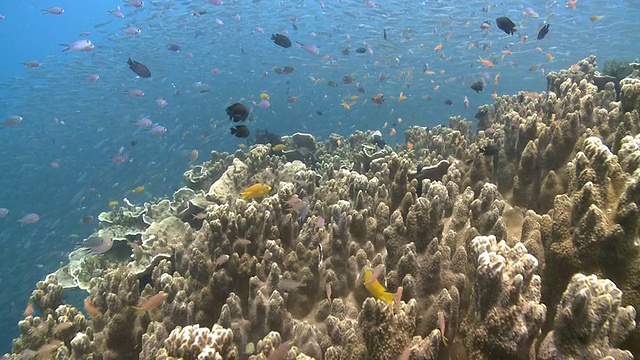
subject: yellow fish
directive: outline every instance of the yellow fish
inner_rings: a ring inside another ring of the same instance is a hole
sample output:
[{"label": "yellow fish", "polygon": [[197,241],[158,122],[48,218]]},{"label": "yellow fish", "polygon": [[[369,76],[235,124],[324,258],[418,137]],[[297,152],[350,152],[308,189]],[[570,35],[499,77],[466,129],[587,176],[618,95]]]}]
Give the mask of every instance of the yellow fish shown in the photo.
[{"label": "yellow fish", "polygon": [[112,208],[113,208],[119,204],[119,202],[114,200],[115,201],[110,201],[108,204],[109,207]]},{"label": "yellow fish", "polygon": [[269,100],[270,98],[270,96],[266,93],[261,93],[260,95],[260,99],[265,100]]},{"label": "yellow fish", "polygon": [[285,149],[286,148],[285,144],[278,144],[272,147],[273,152],[274,151],[281,151]]},{"label": "yellow fish", "polygon": [[376,280],[372,281],[373,273],[371,269],[367,269],[364,273],[364,284],[369,293],[377,299],[387,302],[388,304],[392,304],[394,300],[394,294],[387,292],[385,288]]},{"label": "yellow fish", "polygon": [[145,188],[143,187],[145,186],[139,186],[130,191],[133,193],[136,194],[143,192]]},{"label": "yellow fish", "polygon": [[265,184],[257,183],[245,189],[241,192],[242,199],[245,200],[255,198],[262,197],[268,194],[272,189],[271,187]]},{"label": "yellow fish", "polygon": [[355,101],[358,100],[359,96],[355,95],[353,95],[349,97],[350,102],[351,101]]}]

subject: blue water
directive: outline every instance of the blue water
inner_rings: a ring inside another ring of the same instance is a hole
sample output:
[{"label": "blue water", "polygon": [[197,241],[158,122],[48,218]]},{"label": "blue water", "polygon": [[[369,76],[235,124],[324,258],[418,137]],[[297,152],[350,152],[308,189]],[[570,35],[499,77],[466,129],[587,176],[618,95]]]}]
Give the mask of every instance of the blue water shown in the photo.
[{"label": "blue water", "polygon": [[[5,1],[0,4],[0,84],[0,122],[12,114],[24,117],[19,125],[0,128],[0,205],[11,212],[0,220],[0,309],[0,352],[8,352],[34,284],[56,269],[75,245],[99,226],[96,221],[81,225],[81,218],[108,210],[107,202],[125,197],[137,203],[171,195],[182,184],[182,173],[188,169],[189,153],[196,148],[203,162],[210,150],[234,151],[240,143],[251,142],[230,136],[225,107],[237,101],[256,104],[262,91],[272,96],[269,109],[254,108],[247,125],[253,130],[266,128],[282,135],[304,130],[324,139],[332,132],[347,135],[356,130],[380,129],[391,143],[403,141],[402,131],[409,126],[447,124],[449,116],[459,115],[472,120],[478,105],[492,102],[492,93],[511,94],[521,91],[541,92],[546,88],[545,72],[563,69],[591,54],[598,56],[599,63],[611,58],[632,59],[638,55],[640,2],[634,1],[601,1],[579,0],[575,9],[567,9],[564,2],[540,1],[395,1],[375,2],[324,0],[324,9],[318,1],[225,0],[221,7],[202,1],[147,1],[141,10],[117,1],[81,1],[61,0],[54,2]],[[320,53],[315,56],[298,47],[280,48],[270,41],[271,34],[286,31],[291,40],[318,46]],[[145,115],[169,129],[164,136],[155,136],[130,124]],[[80,39],[90,39],[96,48],[86,53],[62,53],[60,44]],[[147,65],[153,73],[152,79],[138,79],[125,63],[129,56]],[[494,27],[497,16],[510,16],[520,30],[512,37]],[[16,222],[31,211],[40,215],[39,223],[26,225]],[[538,27],[545,21],[551,24],[549,35],[541,41],[535,39]],[[367,93],[358,93],[356,85],[342,85],[341,78],[352,74]],[[60,5],[66,11],[61,15],[43,15],[41,8]],[[477,94],[468,86],[487,75],[485,91]],[[120,150],[131,153],[129,161],[120,164],[110,161]],[[382,107],[365,100],[381,92],[388,101]],[[295,66],[294,74],[276,75],[272,67]],[[126,18],[118,20],[107,12],[120,5]],[[212,92],[201,94],[194,85],[197,81],[210,85]],[[135,36],[121,33],[128,26],[138,26],[143,32]],[[480,56],[493,60],[495,69],[485,68],[477,61]],[[132,89],[143,89],[145,96],[137,99],[123,92]],[[479,24],[492,19],[490,31],[484,38]],[[22,67],[24,62],[34,60],[43,63],[39,68]],[[392,138],[384,124],[395,125],[399,134]],[[354,52],[366,42],[374,54]],[[522,15],[528,6],[540,15],[536,18]],[[162,109],[154,101],[163,96],[170,104]],[[182,51],[172,53],[165,46],[178,43]],[[85,80],[90,73],[101,76],[95,83]],[[146,191],[132,195],[131,189],[143,185]],[[423,75],[425,62],[436,75]],[[287,96],[299,96],[298,103],[288,103]],[[595,14],[604,16],[597,23],[588,19]],[[207,15],[192,16],[196,10],[208,10]],[[468,109],[462,105],[464,95],[471,101]],[[328,87],[328,80],[338,81],[339,87]],[[512,55],[500,56],[509,44]],[[350,55],[341,55],[342,49],[350,47]],[[408,100],[397,101],[401,90]],[[388,74],[387,80],[378,81],[379,74]],[[342,106],[343,100],[352,105],[349,111]],[[347,97],[360,96],[352,103]],[[433,51],[442,42],[442,51]],[[499,85],[493,82],[499,72]],[[529,38],[521,44],[522,34]],[[443,104],[449,98],[454,105]]]}]

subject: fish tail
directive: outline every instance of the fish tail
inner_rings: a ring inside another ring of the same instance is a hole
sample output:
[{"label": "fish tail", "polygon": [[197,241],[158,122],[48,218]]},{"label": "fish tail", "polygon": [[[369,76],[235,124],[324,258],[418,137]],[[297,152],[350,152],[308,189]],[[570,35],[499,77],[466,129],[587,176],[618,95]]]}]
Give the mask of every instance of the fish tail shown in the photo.
[{"label": "fish tail", "polygon": [[395,295],[391,293],[387,292],[383,292],[380,296],[380,300],[382,300],[389,304],[393,304]]}]

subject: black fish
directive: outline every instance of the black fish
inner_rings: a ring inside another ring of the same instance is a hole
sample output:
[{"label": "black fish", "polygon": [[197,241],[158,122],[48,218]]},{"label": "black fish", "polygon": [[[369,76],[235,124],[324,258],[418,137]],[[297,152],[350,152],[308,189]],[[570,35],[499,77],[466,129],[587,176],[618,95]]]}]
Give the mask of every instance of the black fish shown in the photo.
[{"label": "black fish", "polygon": [[496,19],[496,25],[497,25],[499,29],[503,30],[505,33],[513,35],[517,30],[517,29],[514,23],[507,17],[500,17]]},{"label": "black fish", "polygon": [[238,125],[230,128],[231,134],[239,138],[246,138],[249,136],[250,132],[247,126],[243,125]]},{"label": "black fish", "polygon": [[149,69],[144,65],[130,58],[129,57],[128,62],[129,68],[139,76],[143,78],[149,78],[151,77],[151,73]]},{"label": "black fish", "polygon": [[477,93],[483,90],[483,83],[479,81],[478,81],[474,83],[469,87]]},{"label": "black fish", "polygon": [[479,120],[483,120],[487,117],[488,113],[488,110],[484,109],[480,109],[475,115],[475,118]]},{"label": "black fish", "polygon": [[360,47],[355,50],[358,53],[362,53],[360,54],[367,52],[367,49],[364,47]]},{"label": "black fish", "polygon": [[545,24],[539,31],[537,37],[538,40],[540,40],[544,38],[548,33],[550,24]]},{"label": "black fish", "polygon": [[386,41],[387,39],[387,34],[386,29],[383,29],[383,37]]},{"label": "black fish", "polygon": [[282,47],[287,48],[291,47],[292,46],[292,42],[291,41],[287,36],[279,34],[272,34],[272,35],[271,39],[275,42],[274,43]]},{"label": "black fish", "polygon": [[323,112],[319,110],[315,112],[317,113],[316,114],[320,116],[324,115],[323,114]]},{"label": "black fish", "polygon": [[494,144],[490,144],[479,149],[480,153],[486,156],[493,156],[499,153],[500,147]]},{"label": "black fish", "polygon": [[176,52],[180,51],[181,47],[179,45],[173,44],[169,44],[168,46],[167,44],[167,49],[171,51]]},{"label": "black fish", "polygon": [[229,116],[230,120],[233,120],[234,122],[245,121],[247,118],[249,114],[249,110],[245,105],[238,103],[234,103],[234,104],[226,108],[226,112]]},{"label": "black fish", "polygon": [[452,100],[448,99],[443,102],[447,105],[451,105],[453,104]]}]

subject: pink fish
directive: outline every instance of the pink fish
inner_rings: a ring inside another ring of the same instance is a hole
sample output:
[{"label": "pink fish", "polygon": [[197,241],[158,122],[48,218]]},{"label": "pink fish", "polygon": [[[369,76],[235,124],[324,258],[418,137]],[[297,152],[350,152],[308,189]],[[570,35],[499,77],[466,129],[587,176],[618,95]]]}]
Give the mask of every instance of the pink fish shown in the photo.
[{"label": "pink fish", "polygon": [[157,136],[161,136],[165,134],[167,132],[167,128],[161,125],[157,124],[155,124],[148,132],[152,134]]},{"label": "pink fish", "polygon": [[0,218],[5,217],[7,214],[8,216],[9,210],[5,208],[0,208]]},{"label": "pink fish", "polygon": [[217,6],[222,5],[222,0],[208,0],[206,1],[212,4],[212,5],[216,5]]},{"label": "pink fish", "polygon": [[327,283],[326,286],[326,294],[328,301],[331,301],[332,290],[331,283]]},{"label": "pink fish", "polygon": [[111,15],[117,18],[123,18],[126,16],[120,11],[120,7],[118,6],[117,5],[116,10],[108,11]]},{"label": "pink fish", "polygon": [[237,21],[241,21],[241,16],[238,14],[237,13],[235,17]]},{"label": "pink fish", "polygon": [[114,163],[123,163],[127,161],[129,157],[130,152],[125,152],[127,153],[119,153],[110,160]]},{"label": "pink fish", "polygon": [[220,70],[216,68],[214,68],[210,70],[210,74],[216,76],[214,75],[218,75],[220,72]]},{"label": "pink fish", "polygon": [[152,121],[148,118],[145,117],[140,119],[137,121],[131,123],[134,124],[142,128],[144,128],[148,127],[152,125]]},{"label": "pink fish", "polygon": [[221,19],[217,18],[216,17],[215,21],[217,25],[222,26],[224,25],[223,21]]},{"label": "pink fish", "polygon": [[365,285],[369,285],[375,282],[380,275],[383,271],[385,266],[382,264],[378,264],[374,269],[372,273],[372,277],[371,280]]},{"label": "pink fish", "polygon": [[94,82],[98,80],[100,76],[97,74],[91,74],[87,76],[86,79],[87,82]]},{"label": "pink fish", "polygon": [[141,33],[141,29],[136,27],[131,26],[122,30],[122,31],[124,34],[133,35],[137,35]]},{"label": "pink fish", "polygon": [[322,216],[318,216],[317,220],[316,227],[317,228],[319,229],[324,228],[325,222],[323,217]]},{"label": "pink fish", "polygon": [[58,162],[54,161],[50,163],[50,164],[53,169],[59,169],[60,166]]},{"label": "pink fish", "polygon": [[270,107],[270,103],[269,100],[263,99],[257,104],[260,108],[266,108]]},{"label": "pink fish", "polygon": [[469,100],[466,95],[465,97],[464,95],[463,102],[464,105],[466,109],[467,108],[469,107]]},{"label": "pink fish", "polygon": [[43,13],[43,14],[47,14],[60,15],[64,13],[64,9],[60,7],[51,7],[47,9],[42,9]]},{"label": "pink fish", "polygon": [[0,127],[9,126],[13,126],[18,124],[22,122],[23,118],[21,116],[17,115],[12,115],[8,117],[7,117],[0,126]]},{"label": "pink fish", "polygon": [[230,257],[228,254],[223,254],[215,260],[214,264],[217,266],[221,266],[222,265],[228,261]]},{"label": "pink fish", "polygon": [[39,220],[39,215],[34,213],[31,213],[24,215],[22,219],[21,219],[17,221],[23,224],[34,224],[38,222]]},{"label": "pink fish", "polygon": [[79,40],[75,41],[70,44],[59,44],[66,47],[62,50],[65,52],[85,52],[90,51],[94,49],[94,46],[90,40]]},{"label": "pink fish", "polygon": [[322,10],[323,9],[325,8],[325,5],[322,0],[318,0]]},{"label": "pink fish", "polygon": [[167,100],[161,97],[159,99],[158,97],[155,101],[157,105],[163,108],[167,106],[168,104]]},{"label": "pink fish", "polygon": [[255,32],[260,33],[264,33],[264,29],[262,27],[258,26],[257,25],[254,29]]},{"label": "pink fish", "polygon": [[305,45],[301,43],[297,42],[297,47],[305,50],[310,53],[315,55],[319,54],[320,50],[315,45],[311,44]]},{"label": "pink fish", "polygon": [[139,97],[143,97],[144,95],[144,91],[139,89],[133,89],[129,90],[125,90],[125,92],[126,92],[132,96]]}]

